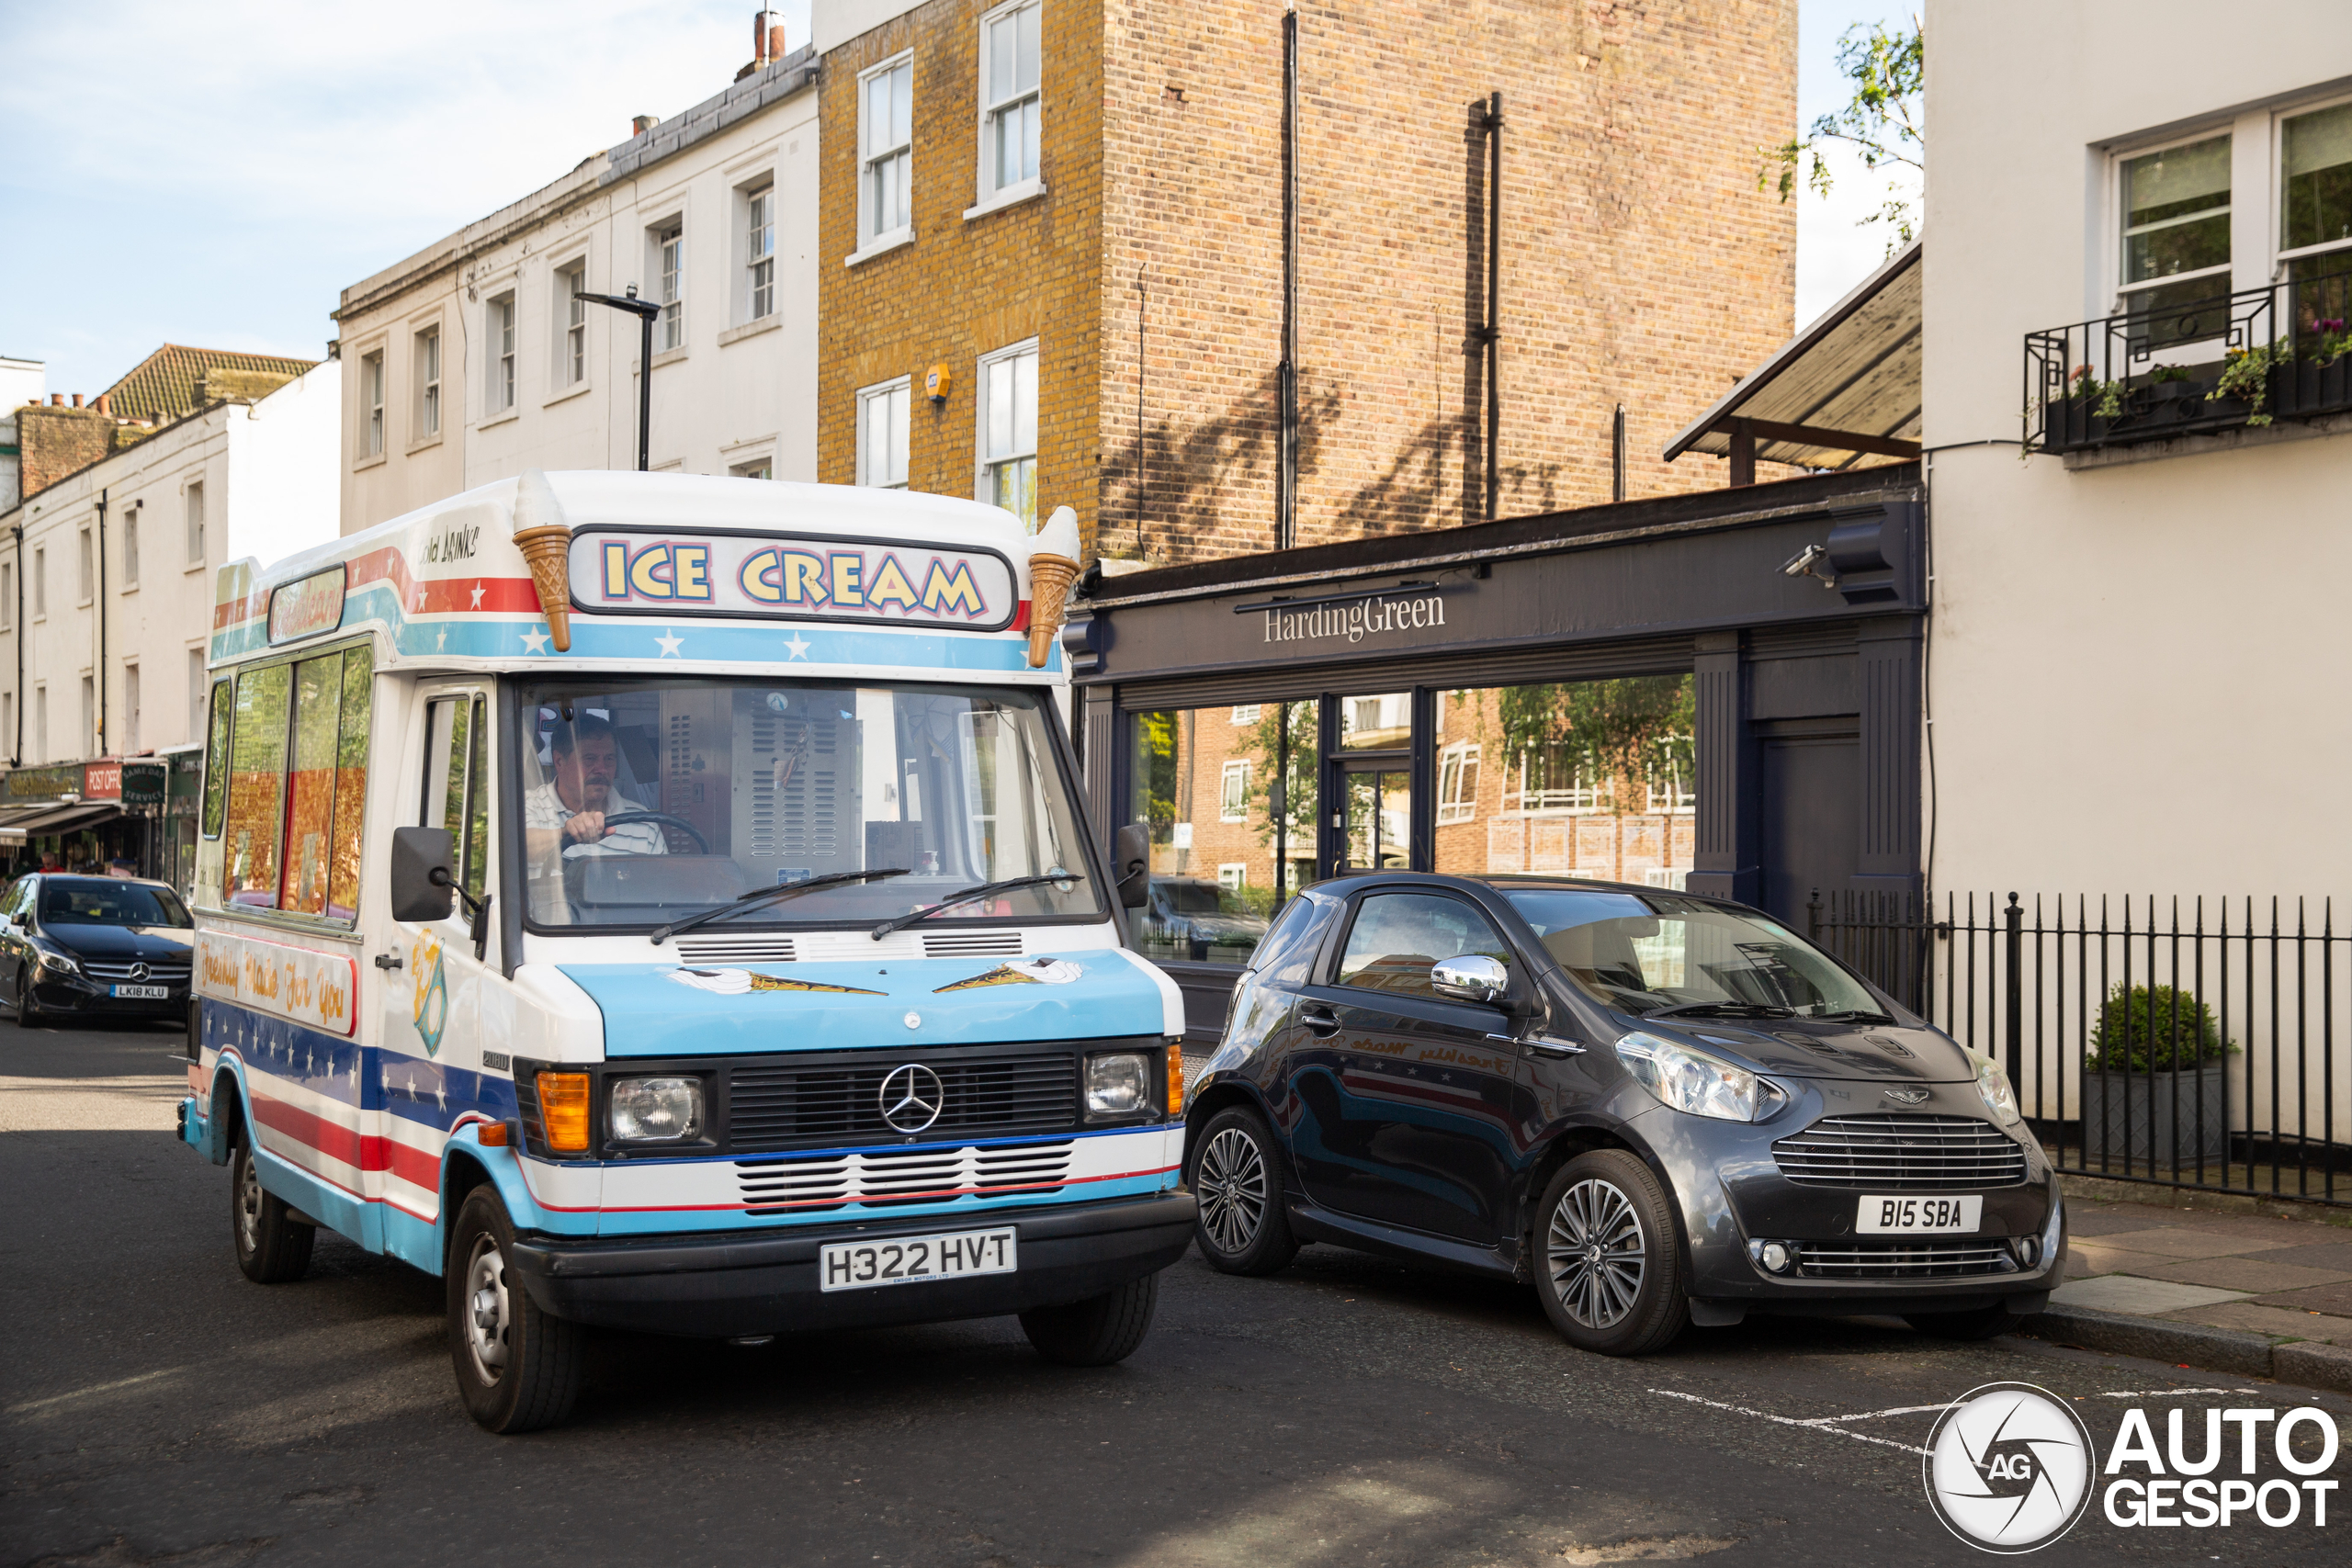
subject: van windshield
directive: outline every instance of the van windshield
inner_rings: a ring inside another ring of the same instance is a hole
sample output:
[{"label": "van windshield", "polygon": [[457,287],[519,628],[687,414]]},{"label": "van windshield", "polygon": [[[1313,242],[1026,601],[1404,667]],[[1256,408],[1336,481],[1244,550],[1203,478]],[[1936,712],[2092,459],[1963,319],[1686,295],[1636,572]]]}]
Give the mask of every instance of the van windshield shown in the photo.
[{"label": "van windshield", "polygon": [[[858,923],[915,911],[978,883],[1065,871],[1085,875],[1076,811],[1050,746],[1041,694],[967,687],[703,680],[652,683],[543,682],[522,689],[520,831],[526,851],[528,919],[536,927],[647,927],[730,902],[749,892],[847,872],[901,868],[907,874],[820,888],[704,926],[710,938],[744,927]],[[1102,907],[1090,879],[1022,888],[943,911],[938,920],[1099,916]]]},{"label": "van windshield", "polygon": [[1827,954],[1767,918],[1669,894],[1504,886],[1499,889],[1577,986],[1608,1006],[1641,1015],[1882,1017],[1881,1003]]}]

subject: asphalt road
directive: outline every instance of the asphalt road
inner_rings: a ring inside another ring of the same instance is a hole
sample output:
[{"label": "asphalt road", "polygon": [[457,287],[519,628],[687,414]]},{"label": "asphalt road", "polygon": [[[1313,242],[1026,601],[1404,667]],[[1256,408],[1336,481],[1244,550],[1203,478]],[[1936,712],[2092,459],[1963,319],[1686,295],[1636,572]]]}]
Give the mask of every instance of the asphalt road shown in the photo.
[{"label": "asphalt road", "polygon": [[[2183,1404],[2322,1405],[2352,1427],[2352,1400],[2013,1340],[1954,1348],[1883,1322],[1767,1323],[1691,1333],[1666,1354],[1637,1362],[1584,1356],[1555,1338],[1528,1292],[1312,1247],[1278,1278],[1233,1280],[1189,1257],[1166,1276],[1155,1334],[1123,1368],[1073,1372],[1037,1360],[1010,1319],[781,1341],[760,1349],[617,1337],[598,1343],[592,1391],[567,1428],[507,1439],[474,1428],[456,1401],[435,1280],[322,1235],[309,1279],[272,1289],[246,1283],[230,1256],[227,1177],[173,1141],[180,1034],[19,1029],[0,1020],[0,1184],[11,1223],[0,1246],[0,1564],[414,1564],[464,1554],[496,1564],[758,1563],[1072,1568],[1091,1564],[1561,1564],[1700,1559],[1716,1564],[1986,1562],[1947,1533],[1924,1503],[1919,1453],[1937,1406],[1984,1382],[2029,1381],[2079,1403],[2103,1454],[2126,1407]],[[2129,1529],[2091,1515],[2038,1561],[2342,1564],[2352,1527],[2352,1439],[2328,1527]]]}]

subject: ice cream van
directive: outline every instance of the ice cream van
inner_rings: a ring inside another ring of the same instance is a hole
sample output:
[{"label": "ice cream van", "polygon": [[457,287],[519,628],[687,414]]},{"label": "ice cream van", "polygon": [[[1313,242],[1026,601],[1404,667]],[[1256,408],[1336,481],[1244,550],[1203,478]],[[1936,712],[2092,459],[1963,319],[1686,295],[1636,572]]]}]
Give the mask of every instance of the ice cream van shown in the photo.
[{"label": "ice cream van", "polygon": [[1046,1359],[1097,1366],[1131,1354],[1149,1328],[1159,1275],[1188,1244],[1194,1204],[1180,1188],[1182,1003],[1172,981],[1123,944],[1110,878],[1080,815],[1057,630],[1080,543],[1067,508],[1035,535],[1010,513],[971,502],[880,490],[637,473],[576,472],[495,482],[276,565],[225,567],[216,588],[183,1140],[228,1171],[234,1258],[256,1283],[300,1280],[321,1226],[445,1280],[448,1348],[464,1404],[484,1427],[513,1433],[560,1421],[580,1388],[584,1335],[598,1326],[755,1342],[791,1330],[1013,1314]]}]

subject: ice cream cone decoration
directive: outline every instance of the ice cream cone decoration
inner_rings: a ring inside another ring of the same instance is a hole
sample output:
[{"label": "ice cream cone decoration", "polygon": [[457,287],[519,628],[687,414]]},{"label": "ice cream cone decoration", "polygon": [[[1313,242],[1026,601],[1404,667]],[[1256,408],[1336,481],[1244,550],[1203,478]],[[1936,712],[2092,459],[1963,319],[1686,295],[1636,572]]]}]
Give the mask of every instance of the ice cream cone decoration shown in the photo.
[{"label": "ice cream cone decoration", "polygon": [[1031,668],[1043,668],[1064,622],[1069,592],[1078,577],[1080,540],[1076,514],[1070,507],[1057,507],[1034,538],[1037,550],[1030,556],[1031,598],[1027,662]]},{"label": "ice cream cone decoration", "polygon": [[514,513],[513,539],[529,565],[537,596],[558,653],[570,651],[568,558],[571,536],[552,489],[542,471],[533,469],[520,479]]}]

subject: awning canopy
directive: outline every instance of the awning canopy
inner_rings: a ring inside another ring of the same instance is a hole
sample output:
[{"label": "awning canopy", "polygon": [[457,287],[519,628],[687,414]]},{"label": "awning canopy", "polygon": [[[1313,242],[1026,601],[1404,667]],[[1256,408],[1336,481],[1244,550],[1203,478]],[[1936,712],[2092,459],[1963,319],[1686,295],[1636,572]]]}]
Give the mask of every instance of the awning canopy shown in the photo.
[{"label": "awning canopy", "polygon": [[1915,240],[1677,435],[1663,453],[1667,461],[1692,450],[1731,458],[1733,485],[1752,483],[1758,459],[1816,468],[1845,469],[1874,456],[1911,461],[1919,456],[1922,345],[1922,242]]},{"label": "awning canopy", "polygon": [[23,815],[0,819],[0,842],[23,842],[29,836],[75,830],[120,815],[119,807],[113,803],[85,803],[37,807]]}]

